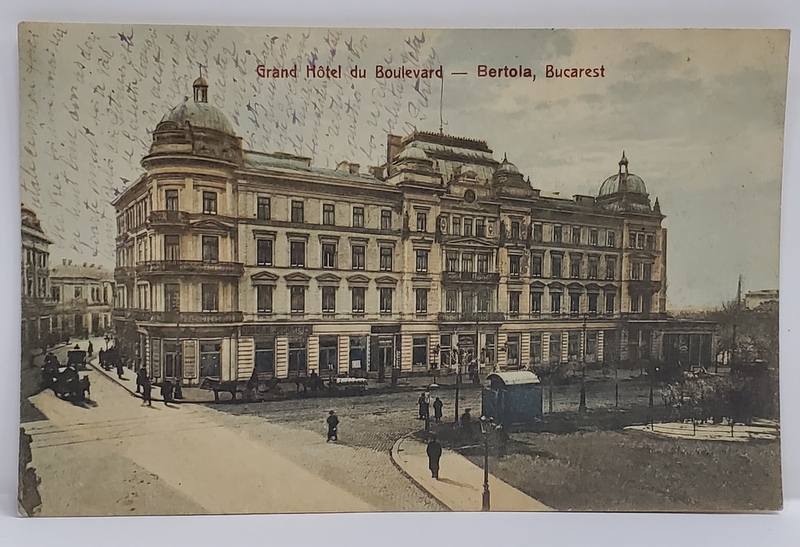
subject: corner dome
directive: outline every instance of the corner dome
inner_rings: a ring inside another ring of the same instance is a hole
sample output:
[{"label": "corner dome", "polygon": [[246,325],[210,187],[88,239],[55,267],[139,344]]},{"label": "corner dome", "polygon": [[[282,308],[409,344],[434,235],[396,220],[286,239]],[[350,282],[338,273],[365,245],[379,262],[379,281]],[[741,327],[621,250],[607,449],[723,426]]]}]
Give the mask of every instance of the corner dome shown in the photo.
[{"label": "corner dome", "polygon": [[640,194],[647,197],[647,190],[644,182],[642,178],[628,171],[628,158],[627,160],[624,150],[619,165],[619,172],[607,178],[602,184],[597,197],[609,196],[617,193]]},{"label": "corner dome", "polygon": [[504,156],[502,163],[496,168],[495,172],[497,173],[502,172],[515,174],[519,174],[518,168],[512,163],[508,161],[506,154]]},{"label": "corner dome", "polygon": [[180,127],[184,127],[188,125],[207,128],[222,132],[231,135],[236,135],[230,122],[222,111],[216,107],[205,102],[200,102],[191,100],[187,97],[183,102],[170,110],[162,119],[160,123],[169,122],[174,123]]},{"label": "corner dome", "polygon": [[430,161],[426,153],[421,149],[417,147],[412,144],[399,153],[397,157],[398,160],[411,159],[425,161]]}]

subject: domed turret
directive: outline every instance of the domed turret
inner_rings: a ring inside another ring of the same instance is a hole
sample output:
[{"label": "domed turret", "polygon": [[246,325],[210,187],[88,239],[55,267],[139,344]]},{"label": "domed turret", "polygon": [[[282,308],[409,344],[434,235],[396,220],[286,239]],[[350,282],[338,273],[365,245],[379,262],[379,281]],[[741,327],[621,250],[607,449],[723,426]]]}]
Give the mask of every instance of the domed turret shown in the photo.
[{"label": "domed turret", "polygon": [[201,73],[193,83],[193,101],[186,97],[182,103],[174,107],[162,118],[161,123],[172,122],[182,128],[188,125],[216,130],[231,135],[236,134],[229,120],[221,110],[208,103],[208,83]]},{"label": "domed turret", "polygon": [[619,169],[618,173],[607,178],[603,182],[598,193],[597,202],[602,204],[605,208],[613,210],[625,210],[645,212],[651,212],[650,202],[646,186],[642,178],[628,171],[628,160],[623,150],[622,158],[619,162]]},{"label": "domed turret", "polygon": [[506,154],[504,154],[503,160],[494,172],[498,173],[502,173],[501,172],[513,174],[519,174],[518,168],[512,163],[508,161]]}]

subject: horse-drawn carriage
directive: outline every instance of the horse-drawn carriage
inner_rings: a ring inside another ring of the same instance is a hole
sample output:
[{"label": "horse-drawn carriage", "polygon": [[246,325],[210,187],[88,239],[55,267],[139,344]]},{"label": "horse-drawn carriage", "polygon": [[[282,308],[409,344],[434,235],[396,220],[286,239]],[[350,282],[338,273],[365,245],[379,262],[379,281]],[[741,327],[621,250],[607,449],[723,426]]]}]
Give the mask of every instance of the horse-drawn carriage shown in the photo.
[{"label": "horse-drawn carriage", "polygon": [[68,350],[67,357],[67,367],[73,367],[79,370],[87,370],[86,362],[87,352],[83,350],[78,349]]},{"label": "horse-drawn carriage", "polygon": [[235,401],[239,393],[243,401],[258,401],[266,399],[266,394],[278,390],[280,383],[294,384],[296,394],[305,394],[310,391],[312,395],[322,394],[326,392],[330,395],[360,395],[366,392],[368,382],[367,378],[332,378],[326,383],[315,371],[307,376],[295,376],[283,379],[274,378],[271,373],[261,373],[254,371],[249,380],[245,381],[224,381],[212,378],[204,378],[200,385],[201,389],[209,390],[214,392],[215,402],[220,402],[219,392],[228,392],[231,396],[231,401]]},{"label": "horse-drawn carriage", "polygon": [[90,391],[90,382],[88,376],[80,377],[76,365],[73,361],[69,361],[66,367],[61,367],[57,358],[52,354],[48,354],[45,359],[45,363],[42,369],[42,375],[43,387],[52,389],[59,398],[73,402],[73,403],[82,402],[88,399]]},{"label": "horse-drawn carriage", "polygon": [[242,400],[249,401],[254,401],[261,400],[265,394],[276,389],[280,380],[269,375],[254,371],[250,379],[246,382],[236,380],[230,381],[223,381],[212,378],[204,378],[200,386],[201,389],[214,391],[215,402],[220,402],[219,395],[220,392],[226,392],[230,393],[232,401],[235,401],[237,393],[241,394]]}]

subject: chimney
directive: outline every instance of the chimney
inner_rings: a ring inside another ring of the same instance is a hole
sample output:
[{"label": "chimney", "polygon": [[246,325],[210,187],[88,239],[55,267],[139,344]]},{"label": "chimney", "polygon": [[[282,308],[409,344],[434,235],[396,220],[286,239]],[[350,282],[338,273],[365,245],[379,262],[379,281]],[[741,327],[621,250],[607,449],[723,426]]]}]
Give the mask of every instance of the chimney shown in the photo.
[{"label": "chimney", "polygon": [[402,138],[399,136],[391,134],[387,136],[387,167],[402,149]]},{"label": "chimney", "polygon": [[350,174],[357,175],[359,172],[360,168],[360,164],[354,163],[350,163],[349,166],[349,170]]}]

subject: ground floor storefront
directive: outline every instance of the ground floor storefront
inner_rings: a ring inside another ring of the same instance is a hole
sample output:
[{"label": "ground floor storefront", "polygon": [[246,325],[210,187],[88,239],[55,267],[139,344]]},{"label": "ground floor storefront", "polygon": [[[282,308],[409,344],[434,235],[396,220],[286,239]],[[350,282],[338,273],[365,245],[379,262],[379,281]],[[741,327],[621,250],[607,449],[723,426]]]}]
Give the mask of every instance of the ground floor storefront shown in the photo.
[{"label": "ground floor storefront", "polygon": [[117,322],[117,337],[123,354],[130,355],[137,367],[145,366],[153,380],[170,379],[185,385],[199,385],[206,376],[224,381],[247,380],[255,373],[261,378],[289,379],[317,374],[323,379],[346,376],[388,379],[402,375],[427,374],[434,370],[469,372],[473,371],[512,370],[535,367],[545,363],[582,363],[593,365],[649,361],[678,364],[686,369],[694,365],[709,366],[715,354],[714,328],[712,324],[656,320],[635,322],[605,319],[563,320],[548,321],[512,321],[474,324],[427,322],[372,324],[366,322],[296,323],[244,323],[225,325],[166,325]]}]

